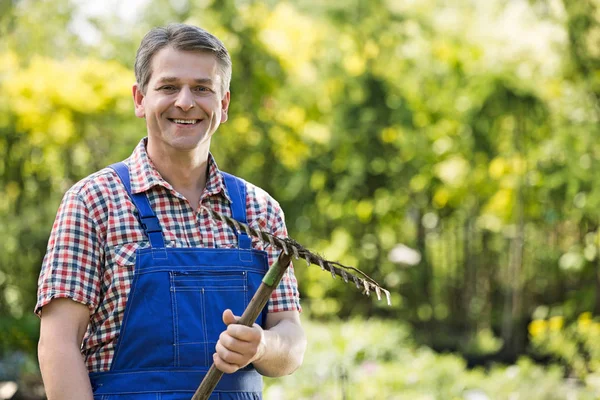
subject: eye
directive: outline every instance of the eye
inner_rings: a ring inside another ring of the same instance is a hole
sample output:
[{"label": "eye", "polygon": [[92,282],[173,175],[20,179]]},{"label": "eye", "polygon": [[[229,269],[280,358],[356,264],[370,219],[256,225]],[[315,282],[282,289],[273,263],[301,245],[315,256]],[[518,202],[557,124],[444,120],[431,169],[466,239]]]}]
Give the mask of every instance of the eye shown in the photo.
[{"label": "eye", "polygon": [[204,86],[197,86],[199,87],[195,87],[194,90],[195,92],[204,93],[212,92],[213,91],[209,88]]},{"label": "eye", "polygon": [[167,92],[172,92],[177,90],[178,89],[174,86],[170,85],[165,85],[160,87],[156,90],[160,91]]}]

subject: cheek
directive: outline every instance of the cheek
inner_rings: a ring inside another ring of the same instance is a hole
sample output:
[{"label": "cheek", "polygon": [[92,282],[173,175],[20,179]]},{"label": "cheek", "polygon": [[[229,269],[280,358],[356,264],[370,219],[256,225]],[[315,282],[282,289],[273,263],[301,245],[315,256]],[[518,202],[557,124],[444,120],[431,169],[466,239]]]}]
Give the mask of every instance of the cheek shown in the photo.
[{"label": "cheek", "polygon": [[157,98],[153,99],[147,100],[146,105],[146,110],[150,112],[150,110],[154,113],[160,113],[165,111],[165,110],[169,108],[169,106],[170,102],[168,98],[164,98],[156,99]]}]

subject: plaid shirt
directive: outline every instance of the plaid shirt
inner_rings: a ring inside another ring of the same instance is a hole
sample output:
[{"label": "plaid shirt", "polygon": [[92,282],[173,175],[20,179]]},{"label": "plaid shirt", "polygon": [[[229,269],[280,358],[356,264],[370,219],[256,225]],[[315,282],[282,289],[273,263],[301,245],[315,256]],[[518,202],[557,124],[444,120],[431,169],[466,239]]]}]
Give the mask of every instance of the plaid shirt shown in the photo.
[{"label": "plaid shirt", "polygon": [[[135,207],[114,171],[108,167],[76,183],[64,196],[55,220],[38,281],[38,297],[35,312],[40,316],[42,307],[55,298],[70,298],[89,307],[90,321],[82,343],[82,349],[89,372],[107,371],[110,367],[134,273],[136,249],[150,246],[147,238],[134,214]],[[237,248],[237,237],[232,229],[208,216],[202,208],[194,212],[185,198],[160,176],[147,155],[144,138],[125,162],[129,165],[132,193],[145,192],[162,226],[167,247]],[[283,213],[278,203],[260,188],[247,183],[247,218],[250,226],[283,237],[287,236]],[[223,178],[213,158],[209,154],[207,183],[200,200],[201,205],[231,217],[230,199],[226,193]],[[301,310],[296,278],[291,266],[268,302],[268,312]],[[270,265],[277,259],[279,251],[253,238],[253,248],[267,251]]]}]

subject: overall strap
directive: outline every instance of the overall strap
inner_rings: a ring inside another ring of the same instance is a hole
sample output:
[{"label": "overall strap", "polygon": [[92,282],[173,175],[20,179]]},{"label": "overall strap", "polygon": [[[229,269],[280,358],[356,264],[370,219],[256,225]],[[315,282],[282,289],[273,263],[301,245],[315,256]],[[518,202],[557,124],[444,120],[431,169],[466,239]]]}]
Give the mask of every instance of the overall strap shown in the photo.
[{"label": "overall strap", "polygon": [[123,162],[119,162],[109,166],[117,173],[127,192],[138,211],[140,222],[148,238],[153,249],[164,250],[165,244],[160,223],[149,202],[147,196],[143,193],[132,193],[128,166]]},{"label": "overall strap", "polygon": [[[246,207],[246,188],[245,181],[230,174],[223,172],[222,173],[227,191],[232,201],[231,206],[232,218],[241,223],[247,224]],[[238,240],[238,247],[241,249],[251,249],[251,239],[245,232],[237,232]]]}]

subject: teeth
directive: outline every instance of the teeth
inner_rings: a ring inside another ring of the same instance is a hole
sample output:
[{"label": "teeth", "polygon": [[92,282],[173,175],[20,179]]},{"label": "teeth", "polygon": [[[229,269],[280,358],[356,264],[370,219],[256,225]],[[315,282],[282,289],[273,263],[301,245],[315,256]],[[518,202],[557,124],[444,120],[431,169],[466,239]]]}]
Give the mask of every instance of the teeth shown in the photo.
[{"label": "teeth", "polygon": [[195,120],[189,120],[177,119],[173,119],[173,122],[180,124],[193,124],[197,122],[199,120],[193,119]]}]

